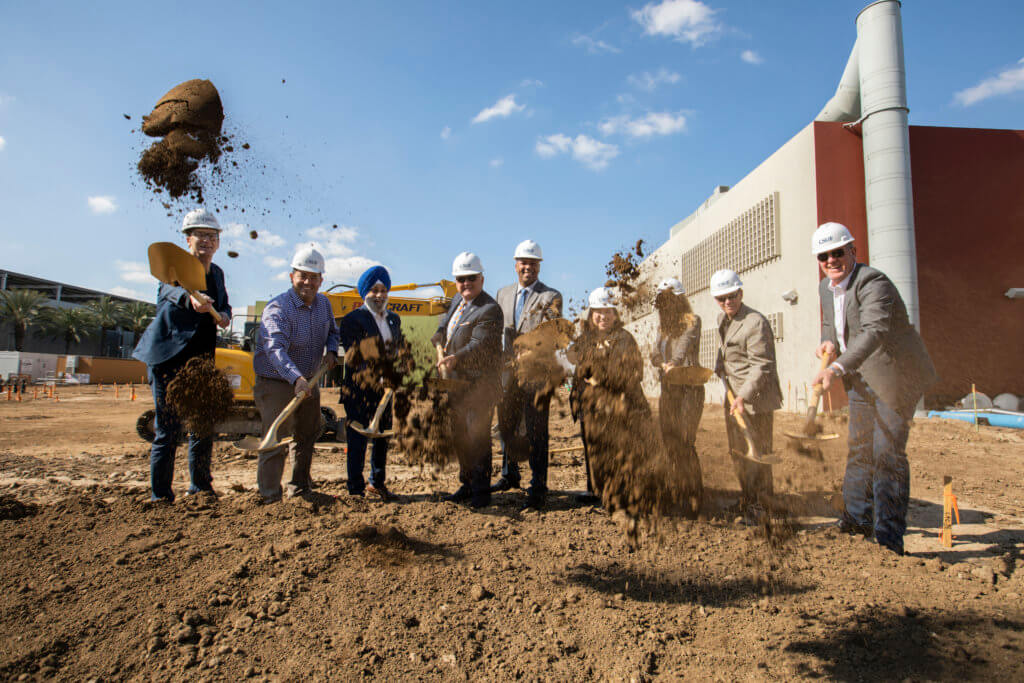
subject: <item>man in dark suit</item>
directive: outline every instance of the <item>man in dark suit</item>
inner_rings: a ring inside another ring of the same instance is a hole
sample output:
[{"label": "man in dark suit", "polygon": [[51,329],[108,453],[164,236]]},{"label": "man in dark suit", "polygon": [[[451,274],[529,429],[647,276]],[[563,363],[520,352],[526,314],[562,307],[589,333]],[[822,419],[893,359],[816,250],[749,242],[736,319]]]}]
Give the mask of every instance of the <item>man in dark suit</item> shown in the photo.
[{"label": "man in dark suit", "polygon": [[[155,406],[155,435],[151,450],[151,499],[172,502],[175,498],[172,488],[175,453],[182,425],[174,413],[168,410],[165,401],[167,387],[189,359],[199,356],[213,357],[216,345],[216,326],[228,327],[232,318],[223,271],[211,261],[219,246],[220,226],[215,216],[204,209],[195,209],[185,216],[182,227],[189,251],[203,264],[206,272],[206,288],[195,297],[182,287],[160,283],[158,290],[156,314],[137,344],[132,356],[147,364]],[[212,490],[211,461],[213,437],[190,434],[188,450],[190,481],[189,494]],[[220,318],[215,323],[211,311]]]},{"label": "man in dark suit", "polygon": [[454,426],[454,441],[460,466],[460,489],[444,498],[453,502],[469,502],[472,508],[480,508],[490,504],[491,442],[490,429],[492,412],[500,392],[501,337],[503,316],[497,302],[483,290],[484,279],[482,264],[478,256],[470,252],[462,252],[454,259],[453,273],[459,292],[430,341],[441,349],[438,369],[452,378],[469,382],[465,388],[454,390],[451,396]]},{"label": "man in dark suit", "polygon": [[[399,315],[386,309],[391,280],[388,271],[382,266],[373,266],[364,272],[358,280],[357,289],[365,304],[341,318],[339,328],[341,345],[346,349],[344,373],[340,401],[345,405],[347,446],[347,487],[350,495],[363,496],[365,491],[387,502],[396,499],[386,486],[387,437],[373,439],[370,480],[369,486],[364,485],[363,469],[368,437],[351,428],[352,421],[368,427],[384,393],[383,387],[367,385],[373,378],[360,376],[367,366],[358,350],[362,341],[369,338],[379,339],[379,353],[392,353],[404,343]],[[390,429],[392,421],[392,412],[389,406],[382,415],[379,426],[381,430]]]},{"label": "man in dark suit", "polygon": [[812,236],[812,251],[817,257],[823,276],[819,286],[822,314],[821,342],[816,355],[828,354],[836,359],[814,379],[827,390],[835,377],[841,377],[849,399],[849,450],[843,489],[845,510],[840,521],[840,530],[874,536],[878,543],[902,555],[909,495],[909,464],[905,450],[914,411],[926,388],[938,378],[922,339],[910,321],[903,301],[893,282],[880,271],[856,262],[854,238],[846,227],[838,223],[824,223]]},{"label": "man in dark suit", "polygon": [[517,246],[514,255],[517,283],[501,288],[496,297],[503,313],[503,361],[502,382],[504,393],[498,408],[499,424],[503,454],[501,476],[491,491],[504,491],[520,487],[520,475],[516,447],[519,443],[518,430],[521,422],[525,421],[526,443],[531,471],[531,481],[524,509],[541,509],[544,505],[547,488],[550,395],[537,396],[535,389],[521,384],[514,371],[514,341],[521,334],[532,331],[545,321],[562,316],[562,296],[558,291],[547,286],[538,279],[542,254],[540,246],[532,240],[525,240]]}]

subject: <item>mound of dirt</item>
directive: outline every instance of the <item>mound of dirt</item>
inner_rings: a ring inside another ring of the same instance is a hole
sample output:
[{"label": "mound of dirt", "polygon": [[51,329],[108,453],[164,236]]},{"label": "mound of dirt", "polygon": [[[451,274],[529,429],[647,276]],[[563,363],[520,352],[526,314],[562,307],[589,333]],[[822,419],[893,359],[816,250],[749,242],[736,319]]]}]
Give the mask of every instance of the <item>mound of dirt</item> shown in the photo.
[{"label": "mound of dirt", "polygon": [[36,514],[38,507],[32,503],[23,502],[10,495],[4,495],[0,497],[0,520],[16,520],[31,516]]},{"label": "mound of dirt", "polygon": [[225,374],[216,368],[212,358],[196,357],[189,360],[168,385],[165,402],[192,433],[202,436],[212,433],[216,424],[228,416],[233,400],[233,396],[230,384]]}]

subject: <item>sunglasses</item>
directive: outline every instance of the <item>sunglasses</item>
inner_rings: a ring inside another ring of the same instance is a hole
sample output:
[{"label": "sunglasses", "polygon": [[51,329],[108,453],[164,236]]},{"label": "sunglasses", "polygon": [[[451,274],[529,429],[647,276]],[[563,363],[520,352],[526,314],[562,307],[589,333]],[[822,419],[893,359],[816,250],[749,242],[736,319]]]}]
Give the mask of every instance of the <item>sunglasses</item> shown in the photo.
[{"label": "sunglasses", "polygon": [[739,295],[739,290],[731,293],[724,295],[714,297],[717,302],[722,303],[731,300],[736,299]]},{"label": "sunglasses", "polygon": [[456,282],[461,283],[474,282],[478,279],[478,275],[467,275],[463,276],[458,276],[455,278]]},{"label": "sunglasses", "polygon": [[817,254],[817,260],[823,263],[827,261],[829,257],[840,259],[845,255],[846,251],[845,247],[841,247],[830,251]]}]

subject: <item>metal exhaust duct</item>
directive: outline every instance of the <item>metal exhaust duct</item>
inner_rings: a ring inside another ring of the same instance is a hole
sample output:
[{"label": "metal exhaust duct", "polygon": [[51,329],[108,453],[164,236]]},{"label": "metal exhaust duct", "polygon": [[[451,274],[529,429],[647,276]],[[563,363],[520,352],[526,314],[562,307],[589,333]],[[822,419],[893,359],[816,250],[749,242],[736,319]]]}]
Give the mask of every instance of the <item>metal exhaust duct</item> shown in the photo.
[{"label": "metal exhaust duct", "polygon": [[909,142],[908,113],[900,2],[896,0],[881,0],[865,7],[856,18],[857,38],[836,94],[815,118],[824,121],[849,121],[862,126],[867,223],[872,265],[886,273],[896,286],[905,302],[909,318],[915,326],[919,326],[919,311]]}]

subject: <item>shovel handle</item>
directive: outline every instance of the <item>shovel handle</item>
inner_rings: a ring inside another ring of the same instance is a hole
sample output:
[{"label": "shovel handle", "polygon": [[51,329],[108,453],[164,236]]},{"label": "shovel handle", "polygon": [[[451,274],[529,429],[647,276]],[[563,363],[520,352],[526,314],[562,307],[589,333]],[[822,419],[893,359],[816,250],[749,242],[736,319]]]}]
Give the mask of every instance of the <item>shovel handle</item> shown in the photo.
[{"label": "shovel handle", "polygon": [[[259,450],[263,451],[270,450],[278,446],[277,431],[282,423],[295,411],[301,402],[307,397],[307,392],[303,392],[293,397],[273,422],[267,432],[260,444]],[[326,370],[327,368],[326,364],[322,364],[308,381],[310,385],[315,385]]]},{"label": "shovel handle", "polygon": [[[441,379],[450,379],[450,374],[448,368],[438,365],[438,372]],[[436,345],[438,364],[444,357],[444,352],[443,347],[439,344]]]},{"label": "shovel handle", "polygon": [[[214,318],[215,322],[220,323],[222,318],[219,312],[214,309],[212,309],[207,313]],[[199,299],[200,292],[191,290],[185,290],[193,297]]]}]

